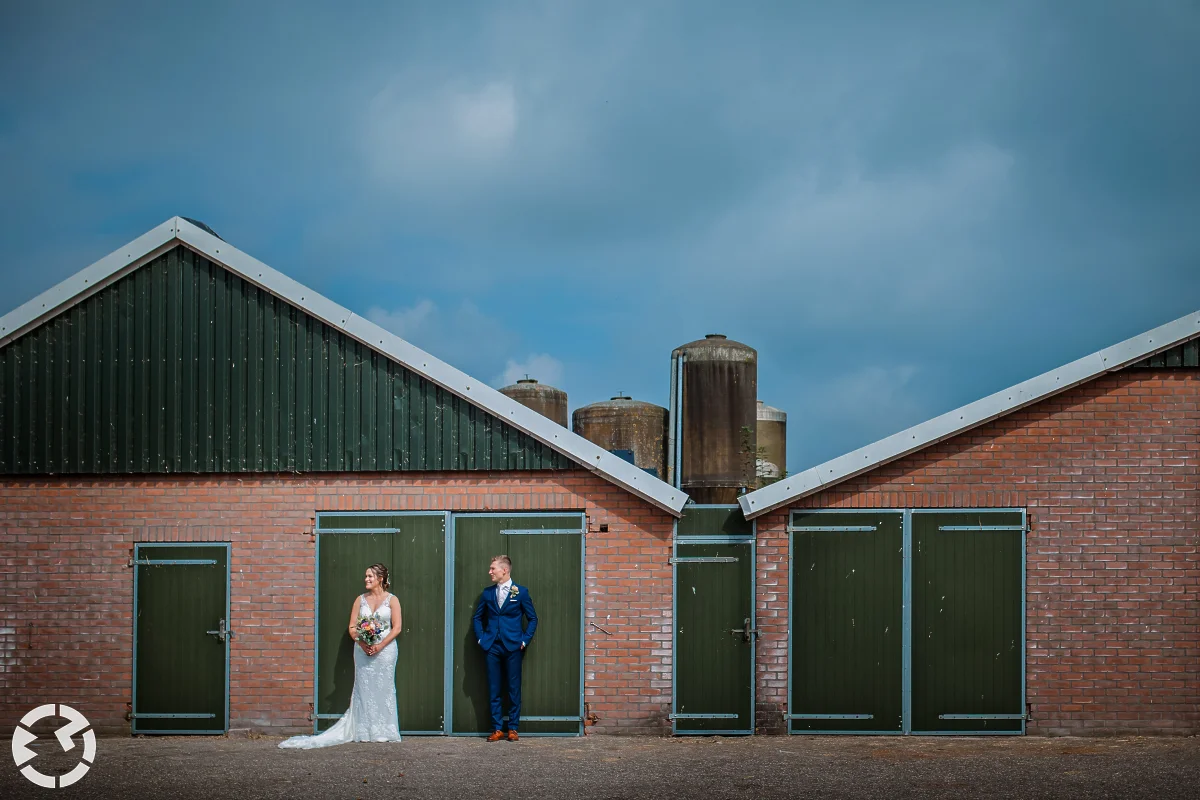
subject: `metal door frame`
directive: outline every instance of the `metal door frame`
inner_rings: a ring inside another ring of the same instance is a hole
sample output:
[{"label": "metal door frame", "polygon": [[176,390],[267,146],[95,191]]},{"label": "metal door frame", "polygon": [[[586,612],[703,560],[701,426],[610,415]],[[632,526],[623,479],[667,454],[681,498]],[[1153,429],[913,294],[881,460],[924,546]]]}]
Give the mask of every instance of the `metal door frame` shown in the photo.
[{"label": "metal door frame", "polygon": [[[1020,529],[1021,537],[1021,581],[1020,594],[1021,598],[1020,621],[1021,640],[1020,675],[1020,731],[911,731],[911,708],[907,709],[905,720],[906,733],[914,735],[948,736],[1010,736],[1025,735],[1028,715],[1026,693],[1027,676],[1026,669],[1027,631],[1027,579],[1026,572],[1028,528],[1027,508],[924,508],[907,511],[908,531],[906,535],[906,546],[910,554],[910,559],[907,565],[906,583],[911,593],[911,561],[912,543],[911,514],[952,513],[1019,513],[1021,517]],[[912,607],[910,594],[908,598],[908,608],[906,618],[906,628],[911,632]],[[908,675],[907,696],[911,704],[911,671]],[[1012,526],[1004,526],[1006,530],[1012,530]],[[908,654],[911,665],[911,649]]]},{"label": "metal door frame", "polygon": [[[580,535],[580,627],[578,731],[574,733],[523,733],[522,737],[576,737],[584,735],[585,710],[586,606],[586,511],[515,510],[503,512],[449,512],[446,557],[446,589],[447,593],[446,630],[446,690],[444,698],[445,706],[445,735],[461,737],[479,737],[487,734],[452,732],[453,697],[452,693],[453,679],[453,608],[455,548],[456,541],[455,522],[457,518],[542,517],[579,517],[579,531],[562,529],[519,531],[502,531],[509,535],[544,534]],[[522,715],[522,721],[572,721],[574,717],[553,718]]]},{"label": "metal door frame", "polygon": [[[788,573],[789,577],[787,675],[787,708],[785,718],[789,735],[941,735],[964,736],[1012,736],[1025,734],[1027,719],[1026,675],[1027,623],[1027,582],[1026,569],[1029,526],[1026,508],[990,508],[912,508],[908,509],[886,508],[822,509],[792,508],[788,510]],[[913,548],[912,515],[933,513],[1019,513],[1021,517],[1021,704],[1022,715],[1020,731],[912,731],[912,568]],[[845,514],[898,513],[902,515],[902,690],[902,731],[810,731],[792,732],[791,727],[793,700],[792,695],[794,607],[793,552],[794,535],[797,529],[791,521],[798,514]]]},{"label": "metal door frame", "polygon": [[[133,627],[131,727],[131,735],[215,735],[227,733],[229,729],[230,669],[230,649],[233,632],[232,621],[230,617],[231,603],[231,544],[216,542],[135,542],[133,556]],[[202,547],[223,548],[225,552],[225,618],[228,629],[224,646],[225,655],[224,662],[224,727],[219,730],[171,730],[137,731],[137,684],[138,668],[137,664],[138,624],[138,570],[139,552],[141,548],[177,548],[181,547]]]},{"label": "metal door frame", "polygon": [[[897,736],[907,734],[908,720],[908,706],[903,704],[903,699],[908,697],[910,630],[909,597],[911,589],[909,582],[910,572],[907,568],[908,546],[908,515],[903,509],[885,508],[860,508],[856,509],[789,509],[787,524],[788,540],[788,554],[787,565],[789,582],[788,599],[787,674],[787,708],[784,714],[788,735],[864,735]],[[792,522],[796,513],[805,514],[844,514],[848,515],[893,514],[902,516],[902,631],[901,659],[902,663],[902,730],[862,731],[818,730],[792,731],[793,709],[793,661],[795,589],[794,572],[794,537],[796,532],[805,530],[805,526],[795,526]]]},{"label": "metal door frame", "polygon": [[[317,735],[319,720],[324,719],[338,719],[345,714],[319,714],[319,638],[318,631],[320,608],[319,584],[320,580],[320,552],[321,534],[394,534],[400,532],[399,528],[353,528],[321,529],[322,518],[371,517],[403,517],[444,516],[444,555],[449,552],[450,528],[450,511],[405,511],[377,510],[373,511],[316,511],[314,534],[316,540],[314,574],[314,590],[313,703],[313,733]],[[445,735],[447,723],[444,701],[443,731],[401,731],[401,735]],[[448,610],[450,603],[449,584],[445,588],[444,604]],[[447,695],[449,667],[447,667],[443,691]],[[445,647],[448,651],[450,637],[448,631],[444,631]],[[448,623],[450,615],[447,610],[445,617]]]},{"label": "metal door frame", "polygon": [[[678,533],[678,519],[672,519],[672,551],[671,555],[672,583],[671,647],[672,653],[671,684],[671,733],[678,736],[705,735],[754,735],[756,731],[757,635],[750,649],[751,671],[749,710],[749,728],[745,730],[725,730],[679,731],[677,723],[677,674],[679,661],[677,641],[678,619],[678,590],[677,561],[679,544],[750,544],[751,583],[750,592],[750,625],[752,629],[757,629],[757,520],[750,520],[751,532],[743,536],[703,536],[689,535],[680,537]],[[740,509],[739,505],[713,504],[691,504],[685,508],[700,509],[710,508],[723,509]]]}]

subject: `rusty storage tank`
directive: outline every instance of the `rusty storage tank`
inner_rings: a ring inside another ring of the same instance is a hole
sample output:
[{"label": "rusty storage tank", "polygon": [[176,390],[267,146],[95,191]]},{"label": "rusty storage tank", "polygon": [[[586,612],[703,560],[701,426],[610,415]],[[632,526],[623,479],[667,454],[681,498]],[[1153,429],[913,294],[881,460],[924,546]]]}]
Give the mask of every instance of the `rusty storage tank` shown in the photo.
[{"label": "rusty storage tank", "polygon": [[568,398],[564,391],[549,385],[539,383],[536,379],[527,378],[518,380],[515,384],[503,387],[498,391],[550,419],[564,427],[568,425]]},{"label": "rusty storage tank", "polygon": [[787,414],[782,410],[766,405],[760,399],[757,403],[757,449],[756,470],[759,488],[784,476],[786,469],[786,426]]},{"label": "rusty storage tank", "polygon": [[598,402],[576,409],[572,416],[572,431],[607,450],[623,450],[632,452],[634,465],[652,472],[656,477],[665,478],[668,410],[660,406],[618,395],[607,401]]},{"label": "rusty storage tank", "polygon": [[677,452],[680,485],[697,504],[732,504],[742,491],[756,488],[755,461],[757,446],[757,350],[718,334],[709,334],[703,339],[683,345],[672,352],[672,362],[677,365],[676,390],[681,418],[676,424],[681,434]]}]

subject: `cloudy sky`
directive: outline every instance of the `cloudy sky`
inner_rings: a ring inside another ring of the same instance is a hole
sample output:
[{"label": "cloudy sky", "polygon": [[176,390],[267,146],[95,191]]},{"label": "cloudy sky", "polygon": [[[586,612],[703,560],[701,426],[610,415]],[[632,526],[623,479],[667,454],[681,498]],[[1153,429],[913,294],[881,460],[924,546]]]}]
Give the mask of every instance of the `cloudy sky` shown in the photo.
[{"label": "cloudy sky", "polygon": [[1200,308],[1200,6],[1196,2],[864,3],[546,2],[537,3],[209,3],[201,13],[168,3],[0,3],[0,314],[173,215],[195,216],[245,251],[495,386],[528,374],[568,390],[572,409],[620,392],[666,405],[671,348],[716,331],[758,348],[760,398],[789,412],[789,470],[799,470]]}]

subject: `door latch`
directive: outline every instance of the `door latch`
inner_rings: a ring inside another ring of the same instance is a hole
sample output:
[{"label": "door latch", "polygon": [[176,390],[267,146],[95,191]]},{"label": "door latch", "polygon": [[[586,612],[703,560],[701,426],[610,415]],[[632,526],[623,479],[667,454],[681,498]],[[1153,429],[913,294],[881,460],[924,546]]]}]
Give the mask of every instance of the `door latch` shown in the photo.
[{"label": "door latch", "polygon": [[219,626],[217,630],[206,631],[207,634],[214,636],[221,642],[225,642],[227,635],[231,636],[232,632],[227,629],[225,619],[219,619]]},{"label": "door latch", "polygon": [[760,635],[759,630],[751,627],[751,618],[745,618],[743,628],[739,629],[731,629],[731,634],[741,634],[743,638],[743,641],[748,643],[752,641],[751,637]]}]

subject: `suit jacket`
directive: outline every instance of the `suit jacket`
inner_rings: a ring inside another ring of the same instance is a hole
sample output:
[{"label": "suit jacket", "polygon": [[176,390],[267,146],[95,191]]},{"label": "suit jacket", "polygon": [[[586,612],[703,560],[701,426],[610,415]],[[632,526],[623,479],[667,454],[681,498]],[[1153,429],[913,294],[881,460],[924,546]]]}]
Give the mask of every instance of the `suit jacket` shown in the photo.
[{"label": "suit jacket", "polygon": [[[536,629],[538,620],[527,588],[514,583],[510,586],[510,593],[501,608],[496,601],[497,588],[494,584],[483,591],[477,603],[473,617],[473,624],[477,639],[484,650],[489,650],[497,639],[510,651],[518,650],[531,641]],[[528,627],[523,629],[522,618],[528,618]],[[516,596],[511,594],[515,588]]]}]

